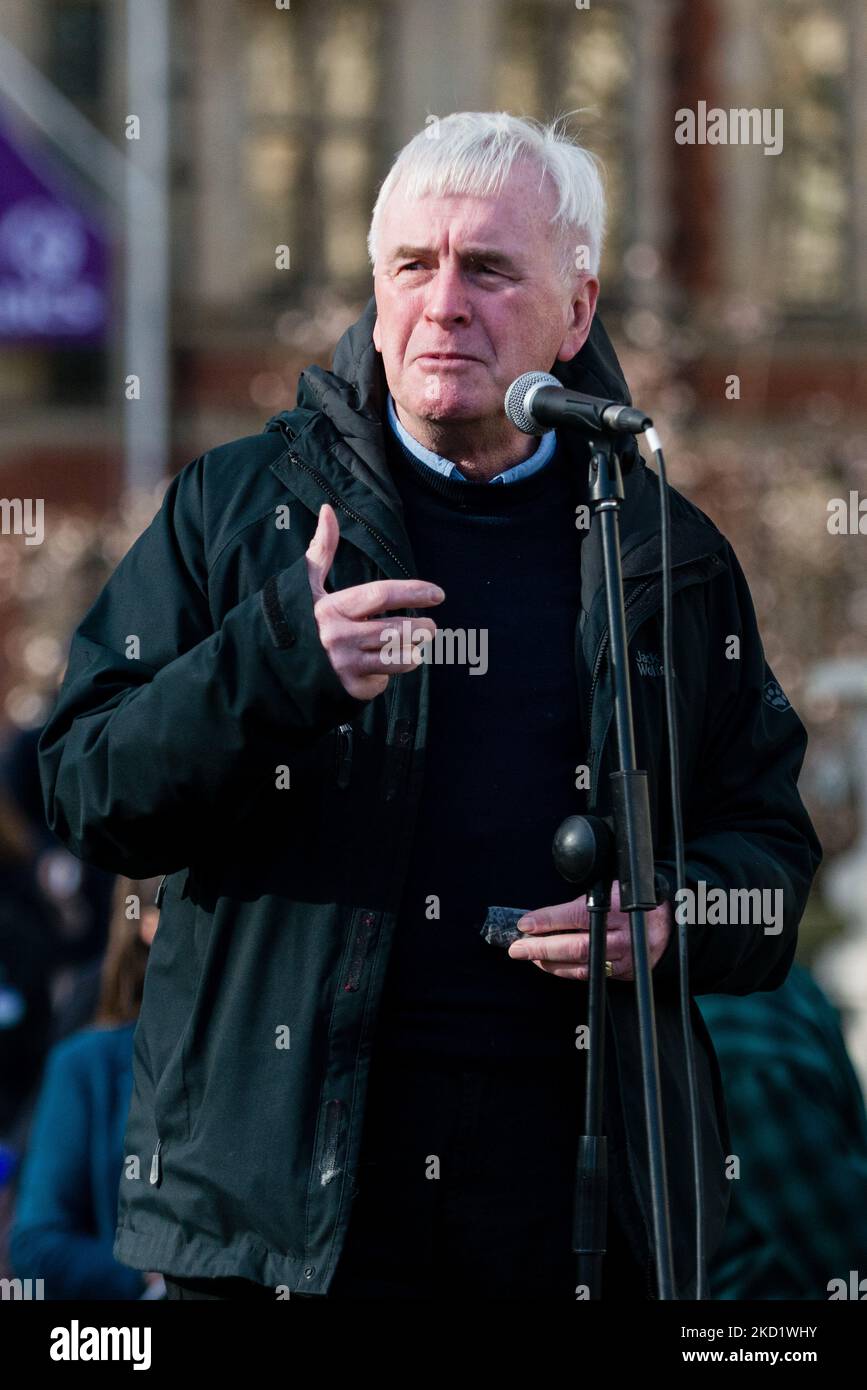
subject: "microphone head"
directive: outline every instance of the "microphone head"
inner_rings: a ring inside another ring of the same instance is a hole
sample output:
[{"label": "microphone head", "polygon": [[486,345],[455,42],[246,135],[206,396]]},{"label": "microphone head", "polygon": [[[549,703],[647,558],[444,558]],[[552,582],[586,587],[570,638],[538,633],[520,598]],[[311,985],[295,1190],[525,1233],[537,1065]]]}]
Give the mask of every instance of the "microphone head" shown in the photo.
[{"label": "microphone head", "polygon": [[517,429],[526,434],[540,436],[547,432],[550,427],[537,422],[528,411],[525,404],[527,396],[531,389],[543,386],[561,387],[562,383],[551,373],[539,371],[531,371],[523,374],[512,383],[507,391],[504,402],[505,412],[510,421]]}]

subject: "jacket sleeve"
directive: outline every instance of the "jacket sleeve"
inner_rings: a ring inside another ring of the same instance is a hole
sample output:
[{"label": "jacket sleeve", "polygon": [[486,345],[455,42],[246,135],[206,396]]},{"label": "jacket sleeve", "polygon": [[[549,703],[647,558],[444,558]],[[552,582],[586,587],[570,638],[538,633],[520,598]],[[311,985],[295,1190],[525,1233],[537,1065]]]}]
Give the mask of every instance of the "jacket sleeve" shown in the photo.
[{"label": "jacket sleeve", "polygon": [[144,878],[188,867],[242,811],[245,804],[293,751],[307,747],[340,722],[355,718],[366,703],[345,692],[319,640],[304,553],[214,623],[209,606],[202,505],[204,455],[187,466],[167,487],[159,512],[119,565],[73,635],[63,686],[38,743],[40,774],[48,825],[74,855],[108,871]]},{"label": "jacket sleeve", "polygon": [[[707,699],[699,752],[690,786],[682,787],[686,888],[696,895],[692,912],[689,898],[675,899],[677,885],[673,842],[660,851],[655,867],[669,885],[668,897],[686,919],[691,993],[745,994],[757,989],[776,989],[785,979],[795,953],[798,929],[822,850],[796,786],[807,744],[806,729],[776,682],[765,656],[746,579],[731,546],[727,546],[728,572],[708,585]],[[677,980],[677,921],[666,949],[653,971],[657,980]],[[706,893],[718,888],[726,891],[726,914],[717,924],[712,906],[701,914],[701,882]]]}]

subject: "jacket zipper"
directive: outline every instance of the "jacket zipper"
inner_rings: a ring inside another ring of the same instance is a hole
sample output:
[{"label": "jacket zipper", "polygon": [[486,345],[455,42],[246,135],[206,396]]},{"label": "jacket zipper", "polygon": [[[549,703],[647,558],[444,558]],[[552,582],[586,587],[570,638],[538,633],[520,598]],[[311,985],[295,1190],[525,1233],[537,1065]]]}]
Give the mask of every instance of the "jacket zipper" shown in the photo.
[{"label": "jacket zipper", "polygon": [[352,725],[348,723],[342,723],[338,726],[337,757],[337,771],[336,775],[338,788],[345,789],[349,784],[351,773],[353,741],[353,732]]},{"label": "jacket zipper", "polygon": [[[158,1186],[161,1180],[161,1158],[162,1140],[158,1137],[152,1156],[149,1178],[150,1185]],[[164,895],[166,882],[170,874],[164,874],[159,883],[154,898],[154,906],[159,909]]]},{"label": "jacket zipper", "polygon": [[358,991],[361,973],[378,925],[378,914],[368,909],[361,913],[352,946],[352,951],[343,988],[345,993]]},{"label": "jacket zipper", "polygon": [[161,1156],[162,1140],[158,1139],[152,1158],[149,1180],[152,1185],[159,1185],[161,1177]]},{"label": "jacket zipper", "polygon": [[328,1185],[341,1171],[336,1165],[342,1104],[341,1100],[335,1099],[327,1103],[326,1109],[325,1128],[320,1166],[320,1181],[322,1186]]},{"label": "jacket zipper", "polygon": [[[603,659],[609,640],[609,630],[606,626],[600,641],[594,666],[588,702],[587,722],[588,742],[592,731],[592,712],[593,702]],[[646,580],[637,586],[624,601],[624,612],[636,601],[638,597],[650,587],[654,581]]]},{"label": "jacket zipper", "polygon": [[340,508],[351,518],[360,524],[372,536],[400,570],[409,578],[413,577],[410,572],[384,538],[365,518],[348,505],[321,475],[301,458],[298,454],[290,449],[289,457],[314,479],[316,483],[326,494],[336,507]]}]

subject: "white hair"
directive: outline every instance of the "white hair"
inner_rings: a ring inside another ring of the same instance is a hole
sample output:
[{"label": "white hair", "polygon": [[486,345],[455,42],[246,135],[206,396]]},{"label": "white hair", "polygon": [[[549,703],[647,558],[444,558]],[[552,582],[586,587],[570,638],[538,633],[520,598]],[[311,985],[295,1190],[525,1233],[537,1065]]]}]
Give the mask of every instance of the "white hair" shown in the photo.
[{"label": "white hair", "polygon": [[[502,112],[456,112],[443,118],[429,117],[425,129],[418,132],[398,153],[381,186],[372,213],[367,242],[371,264],[375,266],[378,236],[383,207],[401,179],[408,197],[467,195],[484,197],[497,195],[516,159],[529,159],[552,180],[558,195],[558,205],[550,221],[559,240],[560,272],[567,281],[582,267],[597,275],[605,230],[606,206],[598,158],[558,130],[559,119],[548,124]],[[586,254],[579,265],[579,247],[586,247]]]}]

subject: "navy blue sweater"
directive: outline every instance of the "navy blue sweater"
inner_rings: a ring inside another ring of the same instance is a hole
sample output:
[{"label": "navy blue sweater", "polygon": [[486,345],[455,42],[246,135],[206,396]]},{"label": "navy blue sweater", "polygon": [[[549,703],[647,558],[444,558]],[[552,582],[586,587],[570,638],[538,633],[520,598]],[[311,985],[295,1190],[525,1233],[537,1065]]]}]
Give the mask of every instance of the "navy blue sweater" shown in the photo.
[{"label": "navy blue sweater", "polygon": [[430,662],[431,698],[423,795],[378,1032],[379,1047],[467,1057],[560,1056],[575,1045],[575,1027],[586,1018],[586,984],[554,977],[484,941],[478,933],[489,905],[537,909],[576,896],[552,865],[551,842],[562,817],[584,810],[585,794],[575,788],[576,766],[587,761],[574,660],[582,531],[575,527],[575,507],[586,498],[586,483],[559,451],[537,474],[500,486],[445,478],[407,452],[389,429],[386,443],[420,577],[441,585],[447,598],[431,612],[439,629],[483,629],[487,635],[487,670],[482,673],[483,643],[466,648],[479,666]]}]

